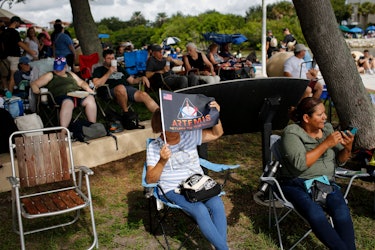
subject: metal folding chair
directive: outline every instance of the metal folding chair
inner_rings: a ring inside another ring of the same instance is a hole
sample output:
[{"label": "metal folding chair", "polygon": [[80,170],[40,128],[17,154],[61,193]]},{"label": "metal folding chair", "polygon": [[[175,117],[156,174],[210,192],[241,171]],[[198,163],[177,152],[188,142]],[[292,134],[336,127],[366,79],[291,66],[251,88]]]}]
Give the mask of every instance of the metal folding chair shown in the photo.
[{"label": "metal folding chair", "polygon": [[[312,231],[309,224],[301,214],[294,208],[293,204],[286,199],[276,176],[279,168],[282,167],[281,163],[281,155],[279,150],[280,144],[280,135],[271,135],[270,141],[271,157],[272,161],[266,165],[260,179],[261,183],[259,191],[254,194],[253,198],[257,204],[267,206],[269,211],[269,229],[275,226],[277,232],[280,249],[284,249],[282,235],[280,227],[280,223],[290,214],[294,213],[301,219],[308,228],[308,230],[288,249],[293,249],[309,235]],[[336,171],[335,177],[340,178],[350,178],[349,184],[347,186],[343,197],[346,199],[352,185],[353,181],[357,178],[369,176],[369,174],[358,171],[357,172],[342,168],[337,168]],[[327,218],[333,226],[333,222],[331,217],[327,215]]]},{"label": "metal folding chair", "polygon": [[[98,248],[98,239],[96,230],[89,178],[93,173],[92,169],[82,166],[78,167],[74,165],[71,138],[69,130],[63,127],[52,127],[37,130],[21,131],[14,132],[9,138],[9,146],[11,159],[12,175],[8,179],[12,187],[12,207],[13,227],[14,231],[20,235],[20,239],[21,249],[26,249],[24,236],[30,234],[61,227],[67,226],[76,222],[79,218],[81,209],[89,208],[91,223],[91,232],[93,240],[89,249]],[[43,227],[39,227],[34,223],[23,223],[27,219],[34,220],[53,216],[61,216],[60,223],[54,224],[49,219],[42,223]],[[68,220],[67,216],[60,215],[69,214],[74,214],[74,218]]]},{"label": "metal folding chair", "polygon": [[[57,126],[61,125],[58,123],[60,122],[59,118],[60,108],[61,108],[59,104],[57,104],[51,92],[47,91],[48,92],[44,92],[37,95],[37,108],[36,112],[41,118],[45,127],[50,127]],[[74,116],[73,122],[77,121],[81,116],[81,115],[85,115],[83,108],[83,107],[80,106],[74,109]],[[45,100],[43,100],[43,97],[45,97]]]}]

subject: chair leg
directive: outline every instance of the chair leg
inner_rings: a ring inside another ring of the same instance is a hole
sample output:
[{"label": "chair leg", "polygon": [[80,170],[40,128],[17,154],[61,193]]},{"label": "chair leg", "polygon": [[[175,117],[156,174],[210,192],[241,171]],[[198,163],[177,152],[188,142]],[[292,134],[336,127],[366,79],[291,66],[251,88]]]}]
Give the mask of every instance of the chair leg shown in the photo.
[{"label": "chair leg", "polygon": [[[17,231],[16,226],[14,223],[14,230],[19,234],[20,238],[21,250],[25,250],[25,245],[24,234],[22,218],[21,209],[21,204],[19,199],[16,199],[16,203],[15,205],[17,209],[18,228],[18,230]],[[16,193],[14,198],[19,197],[19,191],[17,187],[15,191]],[[15,221],[13,222],[15,223]]]}]

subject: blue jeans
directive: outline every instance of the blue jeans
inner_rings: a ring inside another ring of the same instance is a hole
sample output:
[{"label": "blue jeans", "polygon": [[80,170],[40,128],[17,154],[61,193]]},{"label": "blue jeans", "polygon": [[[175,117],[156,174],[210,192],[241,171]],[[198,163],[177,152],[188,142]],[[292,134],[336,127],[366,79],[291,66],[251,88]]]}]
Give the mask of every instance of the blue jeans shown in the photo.
[{"label": "blue jeans", "polygon": [[[292,180],[282,182],[281,187],[286,198],[293,204],[295,208],[309,223],[314,233],[321,242],[330,249],[344,250],[345,249],[349,250],[356,249],[354,231],[349,209],[339,188],[335,186],[334,191],[327,196],[325,211],[321,206],[314,202],[305,189],[304,184],[305,179],[296,178]],[[326,213],[332,217],[334,228],[331,225],[327,219]]]},{"label": "blue jeans", "polygon": [[206,201],[193,203],[188,201],[183,195],[175,193],[173,190],[166,193],[166,197],[177,205],[178,205],[191,216],[195,219],[202,233],[210,243],[214,245],[217,250],[228,250],[227,241],[227,223],[224,205],[220,197],[216,196]]}]

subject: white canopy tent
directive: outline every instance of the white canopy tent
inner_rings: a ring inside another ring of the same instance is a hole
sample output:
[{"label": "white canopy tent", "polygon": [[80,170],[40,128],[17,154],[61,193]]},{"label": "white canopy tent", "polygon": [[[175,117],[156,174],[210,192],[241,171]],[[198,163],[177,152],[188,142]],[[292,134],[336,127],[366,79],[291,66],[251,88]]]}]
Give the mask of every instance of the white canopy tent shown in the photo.
[{"label": "white canopy tent", "polygon": [[34,23],[26,19],[25,19],[22,17],[7,10],[0,8],[0,20],[3,20],[8,26],[10,19],[14,16],[19,16],[21,19],[26,25],[26,26],[31,25],[35,24]]}]

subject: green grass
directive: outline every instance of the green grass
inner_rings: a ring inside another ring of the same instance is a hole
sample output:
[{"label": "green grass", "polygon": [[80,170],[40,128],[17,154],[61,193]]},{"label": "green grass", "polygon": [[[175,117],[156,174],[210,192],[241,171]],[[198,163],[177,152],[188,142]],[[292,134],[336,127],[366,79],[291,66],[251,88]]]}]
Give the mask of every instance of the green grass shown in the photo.
[{"label": "green grass", "polygon": [[[142,152],[118,161],[94,168],[95,173],[91,178],[96,223],[98,232],[100,249],[162,249],[160,243],[164,243],[162,236],[158,233],[155,238],[149,231],[148,208],[141,184],[141,176],[142,166],[146,155]],[[259,185],[259,177],[262,171],[261,160],[261,133],[239,135],[224,136],[217,141],[208,145],[208,152],[210,161],[233,164],[237,163],[242,166],[233,172],[225,188],[226,194],[223,198],[226,208],[228,223],[228,241],[231,249],[278,249],[277,236],[274,230],[269,235],[268,226],[268,208],[256,204],[252,197]],[[373,207],[374,195],[373,183],[357,180],[349,196],[349,201],[356,233],[356,243],[358,249],[371,249],[375,244],[374,234],[375,222]],[[28,249],[83,249],[90,245],[91,239],[87,231],[87,225],[89,221],[89,214],[87,210],[80,221],[74,225],[26,236],[26,245]],[[19,236],[12,232],[11,217],[10,192],[0,193],[0,214],[3,223],[0,229],[0,249],[19,249]],[[303,221],[293,215],[281,225],[284,238],[284,246],[289,246],[304,233]],[[176,214],[173,218],[178,220],[173,222],[179,230],[175,230],[169,227],[169,238],[174,250],[184,237],[183,228],[191,222],[180,214]],[[209,245],[198,230],[188,242],[186,249],[209,249]],[[312,233],[297,249],[325,249]],[[39,225],[56,220],[51,218],[41,222],[33,221]],[[340,180],[341,184],[344,188],[348,180]]]},{"label": "green grass", "polygon": [[[99,241],[99,249],[164,249],[160,244],[165,242],[159,232],[155,237],[150,233],[148,213],[148,203],[143,194],[143,189],[141,185],[141,177],[145,155],[145,151],[120,160],[109,163],[93,169],[95,173],[90,179]],[[208,156],[211,161],[230,164],[240,164],[240,168],[233,171],[230,178],[225,187],[226,194],[222,197],[226,207],[228,226],[228,240],[230,249],[278,249],[277,235],[275,230],[268,231],[268,208],[257,204],[253,200],[253,195],[259,187],[259,177],[262,171],[261,134],[257,133],[225,136],[208,145]],[[372,249],[375,245],[375,214],[373,209],[374,199],[374,183],[356,179],[348,198],[355,229],[357,249]],[[88,232],[89,214],[86,210],[79,221],[74,225],[26,236],[26,249],[86,249],[91,243],[91,238]],[[19,236],[12,231],[11,214],[10,192],[0,193],[0,215],[2,222],[0,229],[0,249],[20,249]],[[297,216],[292,216],[281,224],[284,247],[290,247],[294,241],[303,235],[306,229],[303,222]],[[189,220],[177,212],[174,216],[168,218],[176,227],[168,227],[168,237],[173,249],[177,248],[184,237],[184,228],[190,224]],[[184,249],[209,249],[209,244],[198,230],[191,238]],[[314,235],[310,234],[296,249],[326,249]],[[136,104],[135,108],[146,117],[150,115],[143,104]],[[40,225],[54,221],[56,219],[32,220],[32,224]],[[348,180],[340,180],[339,184],[345,189]],[[350,167],[358,167],[358,162],[352,161],[348,163]],[[337,123],[337,115],[333,113],[334,124]],[[211,174],[220,182],[221,177]]]}]

